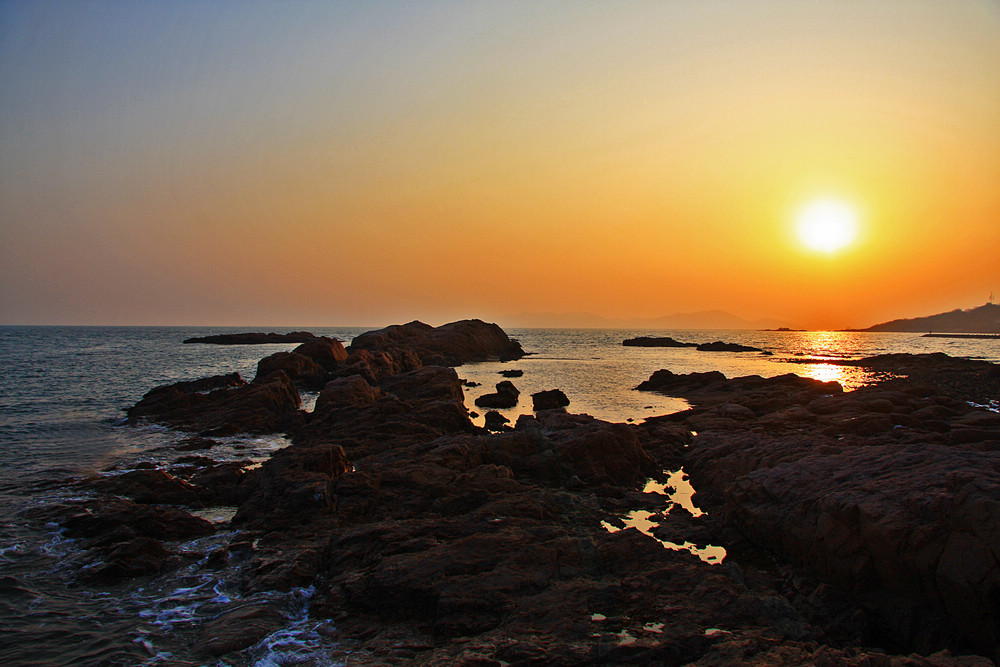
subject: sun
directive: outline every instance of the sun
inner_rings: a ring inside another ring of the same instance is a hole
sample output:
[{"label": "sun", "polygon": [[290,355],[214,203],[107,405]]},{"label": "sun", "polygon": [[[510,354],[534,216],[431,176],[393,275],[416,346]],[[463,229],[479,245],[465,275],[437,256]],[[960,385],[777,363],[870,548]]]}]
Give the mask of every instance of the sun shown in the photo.
[{"label": "sun", "polygon": [[858,216],[856,210],[845,202],[834,199],[818,199],[805,204],[798,212],[795,219],[797,235],[802,244],[810,249],[828,253],[833,253],[846,247],[856,239],[858,232]]}]

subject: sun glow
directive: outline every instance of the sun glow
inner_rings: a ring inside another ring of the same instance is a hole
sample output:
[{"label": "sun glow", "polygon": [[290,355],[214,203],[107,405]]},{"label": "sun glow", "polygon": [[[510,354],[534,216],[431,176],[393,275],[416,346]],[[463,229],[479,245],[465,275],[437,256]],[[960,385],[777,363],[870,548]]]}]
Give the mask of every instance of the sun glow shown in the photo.
[{"label": "sun glow", "polygon": [[796,232],[801,243],[809,249],[829,253],[835,252],[851,244],[856,238],[858,231],[858,217],[854,208],[841,201],[832,199],[813,200],[799,210],[796,216]]}]

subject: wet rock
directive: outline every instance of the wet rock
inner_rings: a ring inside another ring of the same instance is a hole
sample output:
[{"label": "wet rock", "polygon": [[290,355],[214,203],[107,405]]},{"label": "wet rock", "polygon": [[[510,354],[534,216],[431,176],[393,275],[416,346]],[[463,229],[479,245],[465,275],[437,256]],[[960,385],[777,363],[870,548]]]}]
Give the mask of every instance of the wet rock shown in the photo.
[{"label": "wet rock", "polygon": [[570,404],[568,397],[561,390],[556,389],[537,392],[531,395],[534,411],[558,409],[564,408]]},{"label": "wet rock", "polygon": [[164,471],[151,469],[139,469],[117,475],[93,477],[83,481],[85,485],[109,494],[129,497],[138,503],[149,504],[169,504],[202,507],[204,504],[195,486]]},{"label": "wet rock", "polygon": [[182,540],[211,534],[214,530],[210,523],[176,508],[144,505],[120,498],[97,498],[80,507],[65,508],[58,519],[65,529],[66,536],[76,540],[80,553],[74,557],[80,578],[89,581],[113,582],[145,575],[157,574],[177,565],[177,554],[163,542]]},{"label": "wet rock", "polygon": [[180,451],[200,451],[209,449],[215,446],[217,443],[210,439],[198,437],[190,437],[182,440],[176,445],[174,447],[175,450]]},{"label": "wet rock", "polygon": [[475,405],[486,408],[498,408],[502,409],[516,407],[520,393],[511,382],[505,380],[495,385],[496,391],[490,394],[485,394],[475,399]]},{"label": "wet rock", "polygon": [[299,395],[291,379],[285,373],[278,371],[259,381],[249,384],[240,379],[238,373],[189,382],[182,382],[155,388],[127,411],[129,422],[134,424],[143,419],[210,436],[232,435],[238,433],[273,433],[285,430],[296,424],[298,417]]},{"label": "wet rock", "polygon": [[162,506],[154,507],[119,498],[105,498],[96,500],[80,509],[70,511],[61,521],[68,537],[90,540],[100,543],[106,536],[125,531],[130,535],[149,537],[162,540],[181,540],[211,534],[214,530],[211,523],[180,509]]},{"label": "wet rock", "polygon": [[219,656],[251,646],[280,628],[286,622],[283,614],[267,604],[249,604],[231,611],[227,611],[204,625],[200,639],[196,646],[196,651],[202,655]]}]

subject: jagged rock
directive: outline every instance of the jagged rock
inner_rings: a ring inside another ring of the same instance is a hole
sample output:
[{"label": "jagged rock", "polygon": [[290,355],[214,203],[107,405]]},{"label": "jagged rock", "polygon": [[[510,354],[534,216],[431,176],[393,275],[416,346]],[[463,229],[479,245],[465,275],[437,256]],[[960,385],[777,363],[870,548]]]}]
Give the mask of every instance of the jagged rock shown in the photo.
[{"label": "jagged rock", "polygon": [[505,380],[495,385],[496,391],[490,394],[485,394],[475,399],[475,405],[486,408],[498,408],[500,409],[511,408],[517,405],[520,392],[516,388],[511,382]]},{"label": "jagged rock", "polygon": [[533,410],[536,411],[558,409],[564,408],[570,404],[570,399],[560,390],[555,389],[537,392],[531,395],[533,404]]},{"label": "jagged rock", "polygon": [[195,486],[164,471],[147,469],[138,469],[118,475],[93,477],[83,481],[86,486],[110,494],[129,497],[138,503],[147,504],[164,504],[185,505],[191,507],[202,507],[204,504]]},{"label": "jagged rock", "polygon": [[278,371],[259,381],[247,384],[236,373],[189,382],[181,382],[156,388],[147,393],[142,399],[127,411],[129,423],[135,423],[142,419],[166,424],[172,427],[212,436],[232,435],[238,433],[271,433],[283,431],[296,423],[300,401],[298,393],[292,381],[284,372]]},{"label": "jagged rock", "polygon": [[278,352],[259,360],[254,382],[262,382],[269,376],[278,371],[282,371],[298,385],[306,389],[321,389],[326,383],[329,377],[327,370],[311,357],[295,352]]},{"label": "jagged rock", "polygon": [[356,350],[352,348],[347,359],[343,365],[336,368],[330,375],[341,377],[347,377],[353,375],[360,375],[370,384],[375,385],[382,380],[397,374],[413,371],[421,367],[422,363],[413,350],[407,348],[384,351],[361,349]]}]

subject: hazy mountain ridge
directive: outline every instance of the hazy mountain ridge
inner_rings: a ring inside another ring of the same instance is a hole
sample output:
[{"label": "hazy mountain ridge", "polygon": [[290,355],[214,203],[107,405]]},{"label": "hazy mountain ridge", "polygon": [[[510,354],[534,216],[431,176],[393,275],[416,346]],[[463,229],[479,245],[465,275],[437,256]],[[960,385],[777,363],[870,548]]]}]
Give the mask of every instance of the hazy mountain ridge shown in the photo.
[{"label": "hazy mountain ridge", "polygon": [[765,329],[791,326],[786,322],[774,319],[747,320],[722,310],[711,310],[688,313],[677,313],[670,315],[651,318],[609,318],[591,313],[520,313],[503,319],[506,326],[522,328],[625,328],[648,329]]},{"label": "hazy mountain ridge", "polygon": [[881,323],[859,331],[886,332],[938,332],[961,333],[1000,333],[1000,305],[988,303],[982,306],[966,310],[959,309],[934,315],[907,319],[899,319]]}]

